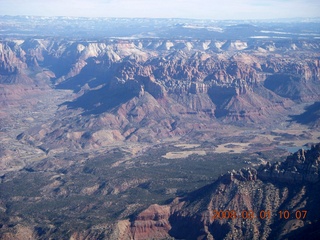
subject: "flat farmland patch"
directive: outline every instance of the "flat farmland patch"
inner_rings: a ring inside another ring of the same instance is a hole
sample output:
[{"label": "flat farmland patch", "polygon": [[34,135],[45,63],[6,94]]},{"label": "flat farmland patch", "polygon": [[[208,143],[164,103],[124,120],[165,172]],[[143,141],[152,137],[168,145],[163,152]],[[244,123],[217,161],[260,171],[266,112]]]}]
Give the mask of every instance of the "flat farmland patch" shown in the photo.
[{"label": "flat farmland patch", "polygon": [[177,144],[173,146],[180,148],[185,149],[187,149],[196,148],[200,146],[200,144]]},{"label": "flat farmland patch", "polygon": [[197,150],[199,151],[184,151],[174,152],[170,152],[166,153],[163,157],[167,159],[176,159],[185,158],[193,154],[199,155],[201,156],[205,156],[206,154],[206,152],[202,150]]},{"label": "flat farmland patch", "polygon": [[242,153],[246,151],[249,146],[250,143],[244,143],[230,142],[232,143],[227,143],[218,145],[215,149],[214,152],[219,153]]}]

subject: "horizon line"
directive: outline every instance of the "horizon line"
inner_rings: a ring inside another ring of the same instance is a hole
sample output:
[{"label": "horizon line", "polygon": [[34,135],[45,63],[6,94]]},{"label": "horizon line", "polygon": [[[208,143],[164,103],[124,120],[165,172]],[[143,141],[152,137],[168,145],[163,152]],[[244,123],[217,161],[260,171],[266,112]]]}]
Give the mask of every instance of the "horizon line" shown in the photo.
[{"label": "horizon line", "polygon": [[16,15],[4,14],[6,15],[0,14],[0,17],[22,17],[29,18],[27,17],[42,18],[59,18],[80,19],[156,19],[163,20],[170,19],[193,20],[220,21],[261,21],[259,22],[266,21],[281,21],[281,20],[285,21],[300,20],[298,21],[309,20],[316,20],[320,21],[320,17],[295,17],[287,18],[289,17],[279,18],[275,18],[255,19],[256,18],[248,19],[221,19],[199,18],[177,17],[105,17],[99,16],[95,17],[83,16],[78,16],[56,15],[52,16],[36,15]]}]

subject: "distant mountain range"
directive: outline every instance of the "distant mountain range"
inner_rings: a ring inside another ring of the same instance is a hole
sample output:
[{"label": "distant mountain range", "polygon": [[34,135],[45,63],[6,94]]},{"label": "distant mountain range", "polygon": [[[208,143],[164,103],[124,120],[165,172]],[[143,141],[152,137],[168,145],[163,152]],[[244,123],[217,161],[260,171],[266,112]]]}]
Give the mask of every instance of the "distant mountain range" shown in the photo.
[{"label": "distant mountain range", "polygon": [[[258,128],[271,128],[285,121],[296,121],[315,128],[319,125],[319,119],[316,107],[320,99],[320,60],[319,23],[315,21],[262,22],[258,21],[220,21],[177,19],[110,19],[20,17],[1,16],[0,20],[2,40],[0,44],[0,101],[3,106],[18,105],[22,102],[37,102],[36,94],[46,94],[53,89],[65,89],[74,91],[73,99],[59,105],[62,110],[55,113],[55,117],[20,133],[17,139],[23,143],[40,148],[47,154],[51,151],[61,151],[65,149],[94,149],[114,143],[134,142],[151,143],[161,140],[177,137],[183,137],[203,142],[216,137],[215,130],[225,124]],[[306,117],[303,113],[303,108],[313,104],[313,113]],[[7,116],[6,111],[0,109],[0,116]]]},{"label": "distant mountain range", "polygon": [[25,38],[30,37],[66,37],[74,39],[85,39],[108,38],[112,37],[117,38],[155,38],[186,39],[191,38],[195,39],[242,40],[254,38],[271,38],[308,39],[319,39],[320,33],[318,26],[320,19],[299,19],[259,20],[232,20],[226,21],[186,19],[170,19],[128,18],[91,18],[69,17],[45,17],[23,16],[0,16],[1,37],[15,37],[17,36]]},{"label": "distant mountain range", "polygon": [[[77,239],[298,239],[318,237],[319,217],[318,197],[319,193],[319,145],[309,144],[319,140],[320,66],[320,36],[319,19],[299,21],[223,21],[176,19],[99,19],[55,17],[0,16],[0,239],[46,239],[51,237]],[[308,151],[300,150],[285,161],[274,163],[284,151],[280,149],[283,143],[287,146],[304,145],[312,149]],[[219,171],[233,167],[239,169],[223,174],[215,182]],[[248,219],[251,213],[258,217]]]},{"label": "distant mountain range", "polygon": [[[60,148],[63,141],[65,147],[72,148],[98,147],[113,142],[133,141],[152,142],[158,138],[167,138],[184,135],[190,131],[195,132],[213,128],[220,123],[232,123],[240,126],[248,124],[270,126],[292,115],[299,104],[320,101],[320,84],[319,80],[320,70],[319,53],[320,43],[315,40],[266,40],[256,39],[248,41],[238,40],[193,40],[149,39],[127,40],[113,39],[94,41],[87,41],[45,38],[3,41],[1,45],[1,82],[6,89],[12,84],[34,86],[34,89],[52,84],[59,89],[70,89],[76,93],[74,100],[61,105],[71,110],[78,109],[81,114],[64,117],[58,117],[56,121],[28,130],[18,138],[46,149]],[[314,124],[317,118],[308,120],[308,124]],[[194,129],[194,123],[199,124],[199,129]],[[2,101],[6,99],[5,94]]]}]

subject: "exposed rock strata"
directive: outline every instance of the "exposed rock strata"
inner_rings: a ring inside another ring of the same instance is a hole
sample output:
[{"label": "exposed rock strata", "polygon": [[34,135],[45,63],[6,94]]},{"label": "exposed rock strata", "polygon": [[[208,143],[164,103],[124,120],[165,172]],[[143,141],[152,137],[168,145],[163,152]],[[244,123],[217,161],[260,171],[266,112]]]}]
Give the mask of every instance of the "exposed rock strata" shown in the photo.
[{"label": "exposed rock strata", "polygon": [[294,183],[299,183],[297,184],[306,183],[318,183],[320,179],[320,166],[319,168],[320,160],[320,144],[313,146],[310,151],[302,149],[297,152],[291,156],[289,156],[285,162],[280,162],[273,165],[269,163],[265,166],[261,166],[259,170],[259,178],[267,180],[272,180],[277,182]]},{"label": "exposed rock strata", "polygon": [[[184,197],[175,199],[171,204],[163,206],[151,206],[133,219],[131,223],[127,222],[126,227],[121,229],[119,236],[123,239],[130,239],[135,235],[134,239],[162,239],[168,235],[177,239],[280,239],[288,237],[293,237],[296,232],[301,235],[302,231],[306,238],[317,232],[312,233],[308,232],[312,224],[317,224],[319,212],[317,197],[320,192],[319,178],[320,144],[317,144],[307,151],[301,150],[289,157],[281,163],[263,165],[258,169],[244,169],[229,172],[222,176],[215,182]],[[302,220],[294,217],[287,220],[279,217],[279,211],[288,210],[293,216],[297,210],[304,210],[308,211],[306,218]],[[222,218],[213,220],[213,210],[235,210],[238,217],[233,219]],[[256,216],[252,219],[246,219],[240,214],[244,211],[252,211]],[[158,217],[160,209],[167,209],[166,213]],[[261,217],[266,211],[270,211],[271,217]]]},{"label": "exposed rock strata", "polygon": [[[65,103],[64,107],[81,111],[82,115],[70,113],[65,116],[59,115],[57,120],[24,133],[21,139],[47,149],[57,149],[61,142],[68,148],[80,148],[106,146],[112,142],[135,141],[151,142],[156,139],[183,135],[187,132],[196,131],[197,127],[190,123],[201,122],[200,130],[216,128],[217,121],[236,124],[255,124],[264,125],[271,124],[291,114],[291,108],[298,102],[318,101],[320,96],[319,71],[319,55],[313,50],[319,47],[317,43],[311,43],[307,40],[295,40],[296,48],[289,53],[285,51],[292,48],[292,42],[254,41],[247,42],[239,41],[207,41],[183,40],[165,41],[157,39],[123,40],[106,40],[98,42],[91,42],[45,39],[40,38],[17,41],[5,41],[0,48],[1,75],[0,80],[3,85],[3,93],[0,99],[4,104],[9,104],[9,98],[24,98],[24,93],[7,93],[10,89],[10,84],[21,84],[36,88],[51,81],[58,88],[71,89],[78,93],[72,102]],[[61,140],[57,146],[52,146],[53,138]]]}]

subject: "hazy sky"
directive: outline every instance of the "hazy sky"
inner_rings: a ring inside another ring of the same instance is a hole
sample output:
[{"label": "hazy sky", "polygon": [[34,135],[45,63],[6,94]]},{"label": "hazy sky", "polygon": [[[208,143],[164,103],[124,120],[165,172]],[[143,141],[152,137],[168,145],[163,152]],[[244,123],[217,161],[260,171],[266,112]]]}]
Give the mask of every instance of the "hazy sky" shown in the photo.
[{"label": "hazy sky", "polygon": [[164,18],[168,17],[181,18],[229,19],[262,19],[283,18],[306,17],[320,17],[320,0],[244,0],[240,1],[234,0],[142,0],[0,0],[0,15],[26,15],[49,16],[74,16],[97,17],[157,17]]}]

